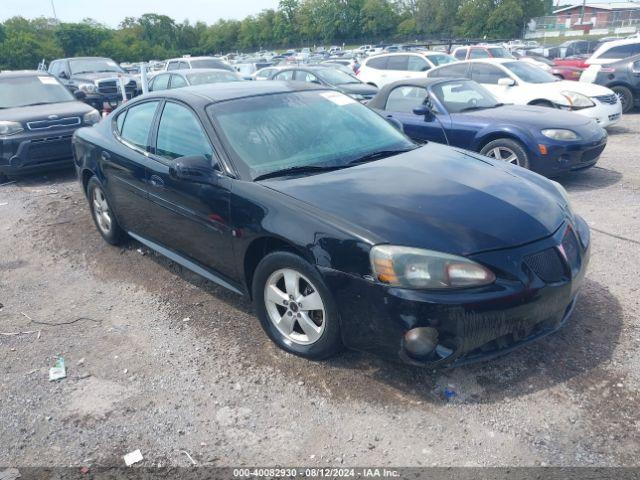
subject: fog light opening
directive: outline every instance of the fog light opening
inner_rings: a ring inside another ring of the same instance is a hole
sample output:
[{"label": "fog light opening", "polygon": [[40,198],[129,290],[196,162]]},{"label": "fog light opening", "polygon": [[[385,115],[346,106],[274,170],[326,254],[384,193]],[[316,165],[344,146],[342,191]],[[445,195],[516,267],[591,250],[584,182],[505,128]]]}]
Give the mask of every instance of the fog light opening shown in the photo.
[{"label": "fog light opening", "polygon": [[419,327],[407,331],[404,336],[404,347],[408,355],[414,358],[425,358],[431,355],[436,349],[438,345],[438,332],[436,329],[429,327]]}]

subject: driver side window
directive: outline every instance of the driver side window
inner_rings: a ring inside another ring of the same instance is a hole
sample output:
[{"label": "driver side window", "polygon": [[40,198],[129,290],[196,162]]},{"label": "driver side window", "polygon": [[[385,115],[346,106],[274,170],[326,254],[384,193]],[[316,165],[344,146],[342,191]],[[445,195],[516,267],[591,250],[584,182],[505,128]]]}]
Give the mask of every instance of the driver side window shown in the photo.
[{"label": "driver side window", "polygon": [[427,89],[419,87],[404,86],[395,88],[388,96],[385,110],[395,112],[412,114],[414,108],[419,107],[424,101],[427,95]]},{"label": "driver side window", "polygon": [[213,150],[206,134],[193,112],[186,107],[169,101],[164,107],[158,129],[156,145],[156,155],[171,160],[181,157],[193,155],[202,155],[209,159],[213,158]]},{"label": "driver side window", "polygon": [[509,76],[497,67],[491,65],[480,63],[474,63],[472,66],[472,74],[471,79],[481,84],[495,84],[497,85],[500,78],[508,77]]}]

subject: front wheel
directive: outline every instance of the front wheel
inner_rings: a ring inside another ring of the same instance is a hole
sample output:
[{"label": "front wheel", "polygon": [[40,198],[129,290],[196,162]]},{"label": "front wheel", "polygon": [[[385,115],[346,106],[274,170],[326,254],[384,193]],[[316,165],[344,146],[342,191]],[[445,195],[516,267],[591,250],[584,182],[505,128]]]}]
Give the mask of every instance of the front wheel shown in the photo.
[{"label": "front wheel", "polygon": [[634,105],[634,99],[633,94],[630,89],[621,85],[611,87],[611,90],[617,95],[621,102],[622,108],[623,113],[627,113],[633,109]]},{"label": "front wheel", "polygon": [[520,166],[529,169],[529,161],[528,156],[521,144],[514,140],[505,138],[501,138],[490,142],[481,149],[480,153],[494,159]]},{"label": "front wheel", "polygon": [[296,355],[310,359],[319,360],[332,356],[340,350],[342,346],[338,314],[331,295],[321,275],[313,266],[297,255],[287,252],[275,252],[266,256],[257,267],[253,279],[252,290],[255,307],[262,327],[269,337],[281,348]]},{"label": "front wheel", "polygon": [[93,176],[87,184],[87,194],[93,219],[95,224],[105,241],[113,245],[118,245],[124,236],[124,232],[118,223],[112,208],[108,200],[101,183]]}]

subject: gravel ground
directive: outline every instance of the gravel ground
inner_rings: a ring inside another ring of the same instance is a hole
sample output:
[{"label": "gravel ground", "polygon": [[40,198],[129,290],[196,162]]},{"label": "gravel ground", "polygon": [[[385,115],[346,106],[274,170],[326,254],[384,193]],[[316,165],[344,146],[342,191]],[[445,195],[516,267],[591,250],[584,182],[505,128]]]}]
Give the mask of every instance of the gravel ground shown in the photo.
[{"label": "gravel ground", "polygon": [[[491,363],[438,372],[411,368],[354,352],[316,364],[279,351],[262,332],[248,302],[204,280],[131,241],[123,249],[109,246],[99,238],[72,172],[26,178],[0,189],[0,332],[35,332],[0,336],[0,466],[123,466],[122,455],[140,448],[144,466],[188,466],[194,463],[219,466],[258,465],[531,466],[638,465],[640,406],[639,260],[640,256],[640,114],[631,114],[610,131],[610,141],[597,167],[561,180],[568,190],[575,210],[582,214],[593,228],[592,261],[583,292],[570,323],[559,333]],[[58,355],[65,356],[68,378],[49,383],[48,370]],[[458,395],[448,402],[442,392],[450,384]]]}]

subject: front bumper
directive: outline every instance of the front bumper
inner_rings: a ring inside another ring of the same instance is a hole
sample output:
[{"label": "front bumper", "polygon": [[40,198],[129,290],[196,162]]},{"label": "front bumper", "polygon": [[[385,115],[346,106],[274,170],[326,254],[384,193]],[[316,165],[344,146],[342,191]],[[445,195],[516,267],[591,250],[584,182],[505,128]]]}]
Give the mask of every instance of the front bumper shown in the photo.
[{"label": "front bumper", "polygon": [[68,129],[50,130],[36,133],[28,131],[0,139],[0,173],[7,175],[27,174],[42,171],[68,167],[73,166],[73,160],[71,146],[72,135],[77,128]]},{"label": "front bumper", "polygon": [[622,115],[622,106],[619,100],[614,104],[605,103],[601,102],[595,98],[590,98],[596,105],[593,107],[580,109],[573,112],[595,119],[599,126],[606,128],[620,122]]},{"label": "front bumper", "polygon": [[539,153],[530,159],[530,168],[534,171],[546,176],[551,177],[574,171],[581,170],[591,167],[596,164],[605,148],[609,137],[606,135],[598,135],[586,140],[566,142],[556,141],[550,139],[542,136],[537,139],[538,144],[542,144],[546,146],[547,150],[546,156]]},{"label": "front bumper", "polygon": [[[344,342],[347,347],[372,353],[414,365],[427,367],[456,366],[494,358],[556,331],[564,325],[571,313],[589,261],[589,248],[579,247],[579,259],[570,266],[567,260],[567,276],[560,281],[545,281],[528,266],[525,259],[537,254],[555,249],[562,245],[569,226],[565,223],[551,237],[522,247],[474,255],[469,257],[489,267],[499,276],[495,283],[486,287],[454,291],[422,291],[389,287],[362,278],[331,270],[323,270],[324,277],[335,298],[340,315]],[[438,347],[428,356],[421,358],[412,357],[405,347],[405,334],[411,329],[430,326],[438,331]]]}]

